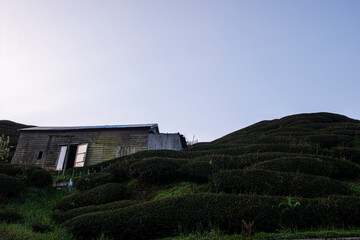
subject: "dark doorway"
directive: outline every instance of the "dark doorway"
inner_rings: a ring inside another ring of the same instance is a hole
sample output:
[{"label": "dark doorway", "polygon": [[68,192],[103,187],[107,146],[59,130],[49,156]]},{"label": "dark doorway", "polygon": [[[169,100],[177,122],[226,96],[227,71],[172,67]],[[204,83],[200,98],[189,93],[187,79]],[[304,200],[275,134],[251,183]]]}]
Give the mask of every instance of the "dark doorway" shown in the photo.
[{"label": "dark doorway", "polygon": [[77,146],[75,145],[71,145],[70,148],[68,158],[67,167],[66,165],[66,170],[74,167],[75,157],[76,159]]}]

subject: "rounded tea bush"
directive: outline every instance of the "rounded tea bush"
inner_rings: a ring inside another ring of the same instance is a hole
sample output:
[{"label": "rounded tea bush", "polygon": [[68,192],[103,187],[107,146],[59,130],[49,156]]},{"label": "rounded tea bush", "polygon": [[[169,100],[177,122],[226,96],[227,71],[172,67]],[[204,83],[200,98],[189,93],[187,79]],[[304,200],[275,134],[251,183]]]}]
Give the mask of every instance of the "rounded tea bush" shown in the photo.
[{"label": "rounded tea bush", "polygon": [[47,171],[43,169],[32,169],[28,174],[27,181],[30,187],[31,186],[40,188],[44,188],[47,187],[52,184],[53,180],[51,174]]},{"label": "rounded tea bush", "polygon": [[277,171],[286,172],[297,172],[309,174],[313,175],[326,176],[337,179],[353,179],[357,178],[360,174],[360,166],[356,164],[349,161],[338,159],[324,160],[319,157],[318,158],[312,157],[284,157],[258,163],[251,166],[251,168]]},{"label": "rounded tea bush", "polygon": [[176,160],[168,158],[149,158],[135,163],[130,166],[130,173],[132,178],[138,178],[139,181],[151,184],[155,184],[170,183],[175,181],[181,179],[181,175],[178,170],[184,162],[177,159]]},{"label": "rounded tea bush", "polygon": [[249,194],[253,194],[254,193],[264,195],[294,196],[309,197],[311,198],[332,195],[350,195],[355,194],[350,188],[350,187],[339,181],[327,177],[310,175],[299,173],[300,172],[295,173],[274,171],[257,169],[250,169],[248,170],[229,170],[221,171],[213,175],[211,182],[214,190],[217,192]]},{"label": "rounded tea bush", "polygon": [[319,134],[317,135],[313,135],[308,137],[307,140],[308,140],[313,143],[320,144],[318,145],[322,148],[330,148],[335,147],[341,145],[345,145],[353,139],[351,136],[342,135],[324,134]]},{"label": "rounded tea bush", "polygon": [[115,210],[85,214],[66,221],[64,225],[75,237],[83,239],[89,239],[98,237],[101,232],[107,237],[114,239],[156,239],[179,234],[179,231],[191,231],[200,226],[205,230],[210,230],[211,226],[218,226],[223,230],[227,231],[241,229],[241,221],[254,216],[246,213],[248,208],[253,208],[257,205],[261,206],[258,210],[259,216],[253,219],[260,225],[268,229],[272,229],[276,227],[276,223],[270,221],[270,217],[276,219],[280,219],[280,212],[277,207],[282,198],[272,198],[267,201],[262,197],[239,197],[235,195],[225,195],[204,194],[200,195],[187,195],[174,198],[170,198],[142,203],[137,205]]},{"label": "rounded tea bush", "polygon": [[8,197],[14,197],[18,195],[25,190],[26,186],[22,181],[14,177],[8,175],[0,174],[0,198],[3,197],[7,198]]},{"label": "rounded tea bush", "polygon": [[196,158],[192,161],[207,162],[218,167],[220,169],[240,169],[244,167],[245,165],[245,163],[243,162],[241,157],[239,156],[225,155],[216,154],[212,155],[206,155],[199,157]]},{"label": "rounded tea bush", "polygon": [[128,180],[131,178],[130,173],[130,166],[135,163],[141,161],[138,159],[132,159],[130,160],[124,160],[120,162],[117,162],[113,164],[110,166],[106,167],[103,171],[104,172],[112,174],[115,178],[116,182],[121,182],[127,180]]},{"label": "rounded tea bush", "polygon": [[13,176],[17,176],[15,175],[21,174],[23,173],[19,166],[17,165],[15,165],[7,163],[0,163],[0,174],[3,174]]},{"label": "rounded tea bush", "polygon": [[355,163],[360,164],[360,150],[352,148],[344,147],[336,147],[338,148],[334,148],[330,151],[332,151],[332,155],[337,157],[344,158],[350,161]]},{"label": "rounded tea bush", "polygon": [[86,239],[92,239],[98,237],[102,232],[107,238],[118,239],[155,239],[173,236],[185,231],[194,231],[200,226],[204,231],[209,230],[214,226],[218,226],[220,230],[228,234],[241,233],[243,226],[243,221],[248,222],[254,221],[253,230],[258,231],[275,231],[283,227],[294,227],[294,222],[299,230],[312,227],[338,226],[336,227],[360,226],[360,197],[349,197],[333,196],[315,199],[306,199],[298,198],[299,206],[287,211],[285,206],[279,204],[287,201],[286,197],[247,195],[217,194],[193,194],[147,202],[121,209],[84,214],[66,221],[63,225],[77,238]]},{"label": "rounded tea bush", "polygon": [[209,162],[205,161],[192,161],[187,164],[179,169],[183,175],[184,179],[184,180],[196,182],[202,183],[200,182],[208,182],[213,173],[217,172],[219,170],[218,166]]},{"label": "rounded tea bush", "polygon": [[108,183],[115,182],[116,180],[114,175],[108,172],[100,172],[95,174],[87,175],[85,176],[75,182],[75,188],[81,191],[89,190],[89,189]]},{"label": "rounded tea bush", "polygon": [[113,210],[123,208],[134,205],[139,203],[138,201],[126,200],[121,200],[123,201],[118,201],[105,204],[87,206],[83,207],[76,208],[65,212],[54,212],[51,217],[57,223],[61,223],[78,216],[88,213],[103,211]]},{"label": "rounded tea bush", "polygon": [[72,209],[91,205],[95,205],[107,203],[121,200],[129,198],[129,192],[125,185],[118,183],[108,183],[88,190],[70,195],[62,200],[53,207],[53,211],[54,210],[66,211]]}]

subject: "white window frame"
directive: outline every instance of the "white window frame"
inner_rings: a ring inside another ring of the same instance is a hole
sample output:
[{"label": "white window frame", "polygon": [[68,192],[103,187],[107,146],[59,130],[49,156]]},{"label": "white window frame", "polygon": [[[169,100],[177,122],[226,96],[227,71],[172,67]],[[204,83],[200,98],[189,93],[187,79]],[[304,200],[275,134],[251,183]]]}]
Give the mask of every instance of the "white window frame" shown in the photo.
[{"label": "white window frame", "polygon": [[85,144],[79,144],[77,147],[76,157],[75,158],[74,165],[75,169],[77,167],[84,167],[86,156],[88,145],[88,143],[83,143]]},{"label": "white window frame", "polygon": [[63,170],[63,167],[66,155],[67,150],[67,146],[61,146],[60,151],[58,158],[56,169],[56,170],[60,171]]}]

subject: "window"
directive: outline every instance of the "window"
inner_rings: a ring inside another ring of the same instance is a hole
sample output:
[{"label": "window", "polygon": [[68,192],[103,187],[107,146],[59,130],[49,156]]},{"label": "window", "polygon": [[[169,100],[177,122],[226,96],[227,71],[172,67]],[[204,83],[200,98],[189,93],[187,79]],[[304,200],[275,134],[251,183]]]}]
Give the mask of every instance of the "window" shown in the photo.
[{"label": "window", "polygon": [[43,160],[42,159],[43,155],[43,151],[39,151],[37,157],[37,161]]},{"label": "window", "polygon": [[61,146],[61,147],[57,163],[56,170],[60,170],[59,171],[63,169],[64,161],[66,156],[67,146]]},{"label": "window", "polygon": [[82,144],[78,145],[77,149],[77,153],[76,154],[74,167],[83,167],[85,162],[85,160],[88,144],[86,143],[87,144]]}]

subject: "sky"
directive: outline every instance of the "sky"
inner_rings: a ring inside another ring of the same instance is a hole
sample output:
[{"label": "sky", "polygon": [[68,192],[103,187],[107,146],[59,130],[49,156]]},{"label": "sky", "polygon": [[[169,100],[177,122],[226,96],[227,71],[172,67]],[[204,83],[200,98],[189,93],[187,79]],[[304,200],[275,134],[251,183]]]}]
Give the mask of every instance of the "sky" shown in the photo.
[{"label": "sky", "polygon": [[181,132],[188,140],[211,141],[262,120],[271,120],[298,113],[329,112],[341,114],[360,120],[360,1],[352,0],[150,0],[0,0],[0,118],[31,125],[44,126],[72,126],[158,123],[161,132]]}]

